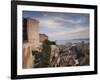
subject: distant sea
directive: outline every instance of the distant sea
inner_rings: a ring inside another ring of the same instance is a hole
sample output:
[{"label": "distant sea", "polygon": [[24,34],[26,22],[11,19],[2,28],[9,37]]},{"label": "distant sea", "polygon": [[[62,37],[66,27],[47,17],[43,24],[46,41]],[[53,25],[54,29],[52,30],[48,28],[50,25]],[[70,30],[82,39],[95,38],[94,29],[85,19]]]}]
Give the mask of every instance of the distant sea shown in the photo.
[{"label": "distant sea", "polygon": [[85,43],[89,43],[89,39],[71,39],[69,40],[56,40],[56,44],[62,44],[63,45],[69,43],[80,43],[84,41]]}]

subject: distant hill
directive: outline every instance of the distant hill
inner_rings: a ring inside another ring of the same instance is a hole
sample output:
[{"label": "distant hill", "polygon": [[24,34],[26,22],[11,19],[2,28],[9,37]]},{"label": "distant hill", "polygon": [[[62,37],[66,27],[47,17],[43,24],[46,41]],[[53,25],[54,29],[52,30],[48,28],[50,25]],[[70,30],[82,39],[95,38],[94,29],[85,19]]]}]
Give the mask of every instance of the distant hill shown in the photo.
[{"label": "distant hill", "polygon": [[89,38],[80,38],[78,39],[71,39],[74,40],[89,40]]},{"label": "distant hill", "polygon": [[59,44],[64,44],[62,45],[69,43],[81,43],[83,40],[86,44],[87,42],[88,44],[89,40],[88,38],[79,38],[81,39],[76,39],[64,40],[57,40],[56,43]]}]

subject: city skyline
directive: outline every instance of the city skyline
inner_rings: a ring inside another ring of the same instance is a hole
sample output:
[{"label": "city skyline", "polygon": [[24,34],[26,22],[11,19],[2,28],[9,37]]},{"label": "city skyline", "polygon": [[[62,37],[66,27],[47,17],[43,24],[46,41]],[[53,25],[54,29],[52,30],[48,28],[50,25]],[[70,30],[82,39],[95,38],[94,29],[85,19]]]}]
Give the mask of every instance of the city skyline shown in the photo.
[{"label": "city skyline", "polygon": [[67,40],[71,39],[88,38],[89,40],[89,25],[90,27],[89,22],[89,14],[81,13],[69,13],[53,12],[45,12],[41,11],[43,12],[35,11],[23,11],[23,17],[26,18],[28,17],[39,20],[39,33],[43,33],[47,35],[49,39],[49,40],[53,41],[58,40]]}]

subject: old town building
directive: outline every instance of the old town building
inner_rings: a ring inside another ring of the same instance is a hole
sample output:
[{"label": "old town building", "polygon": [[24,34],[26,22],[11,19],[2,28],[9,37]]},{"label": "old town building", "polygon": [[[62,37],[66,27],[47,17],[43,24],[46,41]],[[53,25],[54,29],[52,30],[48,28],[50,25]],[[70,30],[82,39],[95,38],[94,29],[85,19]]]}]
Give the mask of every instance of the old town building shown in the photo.
[{"label": "old town building", "polygon": [[46,40],[48,40],[48,36],[45,34],[39,34],[40,42],[42,42]]}]

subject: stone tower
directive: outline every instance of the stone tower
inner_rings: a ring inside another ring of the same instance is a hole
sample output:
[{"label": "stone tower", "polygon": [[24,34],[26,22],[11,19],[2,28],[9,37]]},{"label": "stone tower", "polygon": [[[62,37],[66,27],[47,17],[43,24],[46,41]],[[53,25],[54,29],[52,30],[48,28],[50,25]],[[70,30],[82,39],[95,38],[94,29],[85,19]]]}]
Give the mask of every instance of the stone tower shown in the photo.
[{"label": "stone tower", "polygon": [[27,28],[28,38],[28,42],[34,42],[39,41],[39,36],[38,27],[39,21],[37,20],[28,18],[27,21]]},{"label": "stone tower", "polygon": [[33,63],[32,50],[38,50],[39,44],[39,33],[38,29],[39,25],[38,27],[39,23],[39,21],[34,19],[28,18],[26,19],[24,19],[23,22],[23,68],[27,69],[28,68],[32,68],[34,64]]}]

